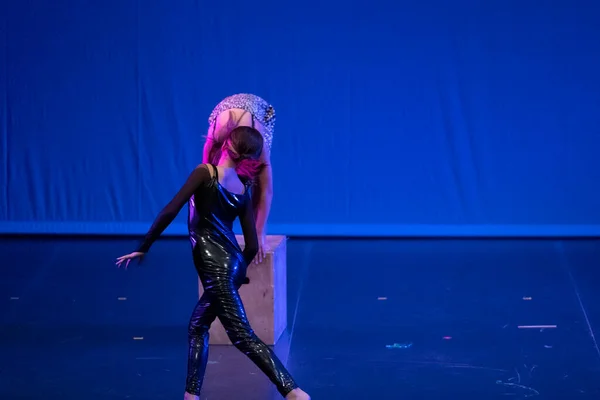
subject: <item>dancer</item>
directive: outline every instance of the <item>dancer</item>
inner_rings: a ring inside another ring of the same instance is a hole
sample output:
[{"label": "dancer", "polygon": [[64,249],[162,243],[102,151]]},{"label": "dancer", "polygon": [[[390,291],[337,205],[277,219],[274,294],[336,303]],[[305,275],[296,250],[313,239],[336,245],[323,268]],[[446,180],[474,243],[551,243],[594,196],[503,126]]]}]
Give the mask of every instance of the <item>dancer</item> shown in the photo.
[{"label": "dancer", "polygon": [[256,228],[258,233],[259,247],[255,262],[261,262],[265,255],[266,225],[271,207],[273,192],[272,171],[270,163],[270,154],[276,117],[274,108],[262,98],[256,95],[243,93],[233,95],[224,99],[214,108],[209,117],[209,127],[203,153],[203,163],[217,163],[220,158],[220,150],[224,141],[230,131],[239,126],[247,126],[255,128],[261,133],[264,139],[264,148],[261,154],[261,160],[265,165],[259,176],[251,194],[256,222]]},{"label": "dancer", "polygon": [[[220,150],[221,155],[217,164],[201,164],[192,172],[183,186],[167,206],[160,212],[137,251],[118,258],[116,264],[127,267],[132,260],[144,256],[161,234],[174,219],[187,201],[189,206],[188,226],[194,263],[205,291],[193,311],[188,328],[189,346],[185,400],[199,400],[200,394],[208,358],[209,327],[215,319],[219,318],[233,344],[256,364],[277,387],[278,391],[287,399],[302,400],[311,399],[298,386],[272,350],[257,337],[249,325],[238,291],[245,278],[247,266],[256,255],[258,244],[253,211],[249,190],[253,178],[259,175],[265,164],[259,160],[263,147],[263,137],[256,129],[249,127],[238,127],[230,132]],[[232,230],[233,222],[239,216],[246,247],[241,251]],[[240,179],[235,169],[244,169],[248,179]]]}]

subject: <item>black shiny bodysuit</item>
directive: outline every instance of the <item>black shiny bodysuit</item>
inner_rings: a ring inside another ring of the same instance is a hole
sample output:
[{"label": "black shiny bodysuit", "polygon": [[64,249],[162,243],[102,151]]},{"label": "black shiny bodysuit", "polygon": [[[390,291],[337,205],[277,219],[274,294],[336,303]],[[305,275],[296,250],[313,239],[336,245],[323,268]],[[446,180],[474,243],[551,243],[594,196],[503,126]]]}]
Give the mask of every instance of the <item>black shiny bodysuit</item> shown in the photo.
[{"label": "black shiny bodysuit", "polygon": [[[177,215],[187,201],[189,205],[188,226],[195,266],[204,288],[204,293],[193,311],[188,328],[189,346],[186,392],[195,395],[200,394],[208,358],[209,327],[215,319],[219,318],[232,343],[259,367],[277,387],[283,397],[297,387],[289,373],[271,349],[258,338],[250,327],[238,291],[246,276],[246,268],[257,253],[258,243],[251,199],[248,188],[243,194],[235,194],[222,187],[218,180],[218,172],[215,166],[201,165],[192,172],[187,181],[170,203],[166,206],[156,219],[138,250],[145,253]],[[245,247],[243,252],[238,244],[232,229],[233,223],[239,216],[245,240]]]}]

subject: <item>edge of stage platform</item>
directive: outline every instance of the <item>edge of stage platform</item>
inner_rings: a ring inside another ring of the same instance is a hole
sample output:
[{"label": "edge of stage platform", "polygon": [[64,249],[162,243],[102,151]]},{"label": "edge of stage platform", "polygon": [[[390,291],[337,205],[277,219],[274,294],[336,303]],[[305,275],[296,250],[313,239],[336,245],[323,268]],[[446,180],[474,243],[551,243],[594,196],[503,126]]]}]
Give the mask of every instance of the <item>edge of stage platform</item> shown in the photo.
[{"label": "edge of stage platform", "polygon": [[[334,237],[363,238],[367,237],[380,238],[416,238],[421,237],[478,238],[482,237],[497,238],[573,238],[600,237],[600,225],[442,225],[414,224],[410,225],[394,224],[269,224],[269,232],[275,235],[280,235],[300,237]],[[145,222],[80,222],[70,221],[60,222],[0,221],[0,235],[81,235],[114,236],[140,236],[145,234],[151,225],[151,221]],[[188,232],[186,223],[174,223],[164,232],[163,236],[187,236]]]}]

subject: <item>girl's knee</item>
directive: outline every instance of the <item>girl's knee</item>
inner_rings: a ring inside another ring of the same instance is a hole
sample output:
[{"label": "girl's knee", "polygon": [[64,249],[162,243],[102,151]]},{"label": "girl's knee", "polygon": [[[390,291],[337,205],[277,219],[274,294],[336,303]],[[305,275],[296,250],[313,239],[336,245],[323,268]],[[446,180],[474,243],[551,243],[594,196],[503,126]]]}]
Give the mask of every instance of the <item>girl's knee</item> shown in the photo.
[{"label": "girl's knee", "polygon": [[210,327],[204,324],[195,324],[191,322],[188,327],[188,337],[191,338],[202,338],[208,335]]},{"label": "girl's knee", "polygon": [[261,342],[251,328],[241,330],[237,330],[233,332],[228,332],[228,336],[233,345],[240,350],[243,350],[249,347],[253,347],[261,343]]}]

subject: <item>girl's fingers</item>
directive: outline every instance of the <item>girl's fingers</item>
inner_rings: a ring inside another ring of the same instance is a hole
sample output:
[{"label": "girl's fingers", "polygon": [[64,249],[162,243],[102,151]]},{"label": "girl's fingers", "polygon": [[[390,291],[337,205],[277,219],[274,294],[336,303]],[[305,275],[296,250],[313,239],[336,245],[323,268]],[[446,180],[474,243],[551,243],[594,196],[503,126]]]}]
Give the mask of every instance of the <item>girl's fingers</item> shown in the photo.
[{"label": "girl's fingers", "polygon": [[[122,265],[126,270],[133,259],[138,258],[138,261],[142,260],[141,259],[141,255],[135,254],[127,254],[129,255],[122,256],[118,258],[117,258],[115,263],[119,269]],[[122,264],[125,263],[124,265]]]}]

